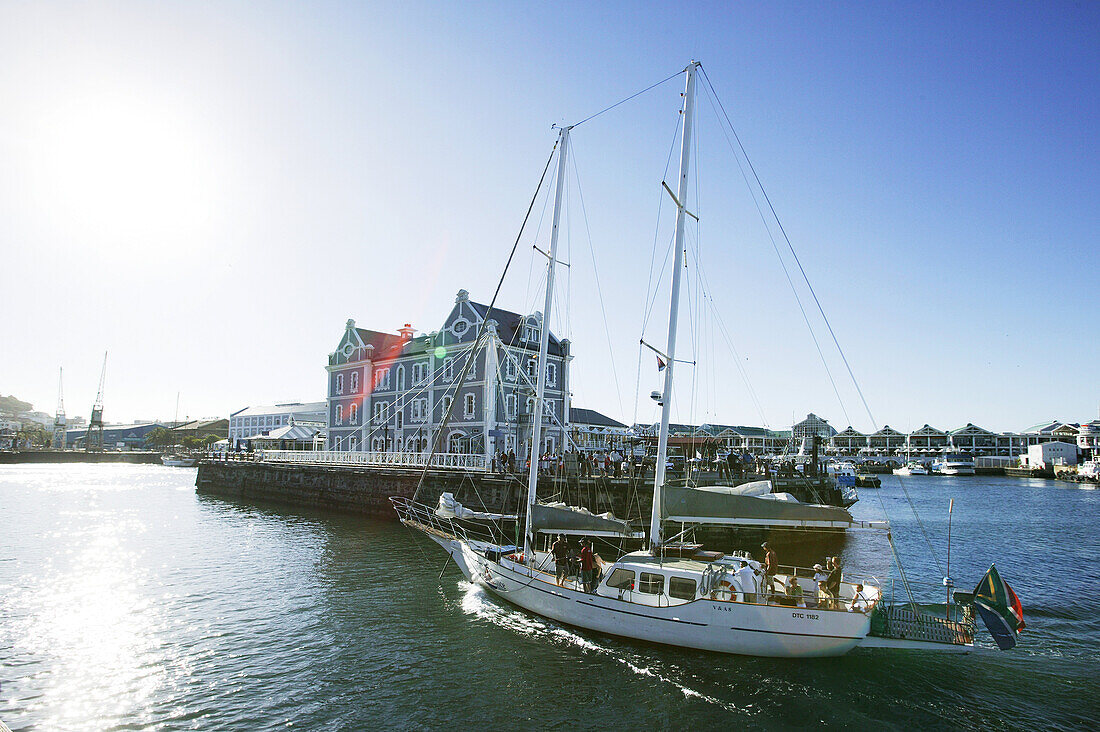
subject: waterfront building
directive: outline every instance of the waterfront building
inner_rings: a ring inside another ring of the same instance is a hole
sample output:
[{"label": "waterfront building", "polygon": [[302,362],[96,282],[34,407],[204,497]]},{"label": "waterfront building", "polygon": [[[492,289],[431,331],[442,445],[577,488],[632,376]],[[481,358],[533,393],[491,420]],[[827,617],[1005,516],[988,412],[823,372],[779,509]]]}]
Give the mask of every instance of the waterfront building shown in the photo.
[{"label": "waterfront building", "polygon": [[605,452],[611,450],[618,450],[624,455],[628,454],[631,447],[630,441],[634,434],[630,427],[594,410],[571,407],[569,425],[570,449],[578,449],[584,452]]},{"label": "waterfront building", "polygon": [[1056,441],[1052,441],[1029,446],[1026,455],[1022,456],[1021,462],[1022,466],[1034,469],[1049,469],[1056,465],[1076,465],[1078,461],[1078,448],[1075,443]]},{"label": "waterfront building", "polygon": [[[142,423],[123,425],[105,425],[102,429],[102,444],[104,448],[109,450],[118,449],[130,450],[137,449],[144,449],[146,436],[154,429],[167,427],[161,422],[146,422]],[[66,433],[66,447],[83,448],[88,428],[82,429],[68,429]]]},{"label": "waterfront building", "polygon": [[907,439],[906,435],[884,424],[884,427],[868,436],[868,445],[864,450],[872,454],[893,454],[904,451]]},{"label": "waterfront building", "polygon": [[827,450],[837,454],[850,456],[858,454],[866,448],[868,444],[868,436],[856,430],[853,427],[849,426],[839,432],[831,438],[827,446]]},{"label": "waterfront building", "polygon": [[262,434],[253,436],[250,441],[254,449],[275,449],[282,450],[315,451],[324,450],[326,443],[327,427],[325,423],[317,421],[298,421],[291,417],[287,425],[274,428]]},{"label": "waterfront building", "polygon": [[324,424],[326,420],[326,402],[291,402],[265,406],[252,406],[241,409],[231,414],[228,423],[228,437],[232,446],[241,447],[244,441],[278,427],[289,425],[292,419],[299,422],[310,421]]},{"label": "waterfront building", "polygon": [[968,422],[966,426],[949,431],[949,443],[953,451],[964,452],[972,456],[986,455],[993,454],[997,448],[996,435],[992,432]]},{"label": "waterfront building", "polygon": [[181,423],[172,427],[171,431],[176,440],[177,445],[184,437],[193,437],[204,438],[210,435],[214,435],[220,439],[226,439],[228,435],[229,420],[224,418],[218,419],[204,419]]},{"label": "waterfront building", "polygon": [[797,446],[806,438],[815,436],[820,437],[823,441],[831,438],[837,434],[837,430],[827,423],[828,421],[810,412],[805,419],[792,426],[791,432]]},{"label": "waterfront building", "polygon": [[1076,441],[1078,447],[1083,453],[1091,458],[1095,458],[1100,455],[1100,419],[1087,423],[1081,424],[1078,430]]},{"label": "waterfront building", "polygon": [[[355,320],[348,320],[336,350],[328,356],[328,396],[327,400],[328,450],[422,452],[430,450],[447,413],[451,413],[437,452],[491,455],[513,450],[521,461],[529,455],[535,402],[539,341],[544,324],[541,313],[522,315],[472,302],[466,290],[460,290],[440,330],[418,335],[408,323],[394,334],[355,327]],[[561,452],[568,427],[570,342],[549,334],[548,360],[541,375],[545,383],[542,442],[534,452]],[[461,391],[457,387],[481,324],[486,323],[486,341],[476,350]]]}]

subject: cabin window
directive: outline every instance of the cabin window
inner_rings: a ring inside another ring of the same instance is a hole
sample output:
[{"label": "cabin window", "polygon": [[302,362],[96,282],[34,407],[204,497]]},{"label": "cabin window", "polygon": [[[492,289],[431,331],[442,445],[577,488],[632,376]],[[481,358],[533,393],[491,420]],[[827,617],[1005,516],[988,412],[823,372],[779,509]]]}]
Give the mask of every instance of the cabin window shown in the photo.
[{"label": "cabin window", "polygon": [[688,600],[693,600],[696,596],[696,584],[695,580],[678,577],[669,577],[669,595],[674,598]]},{"label": "cabin window", "polygon": [[616,568],[607,579],[606,585],[611,588],[629,590],[633,589],[635,575],[634,571],[621,568]]},{"label": "cabin window", "polygon": [[642,572],[640,578],[638,588],[639,592],[649,594],[663,594],[664,586],[664,575]]}]

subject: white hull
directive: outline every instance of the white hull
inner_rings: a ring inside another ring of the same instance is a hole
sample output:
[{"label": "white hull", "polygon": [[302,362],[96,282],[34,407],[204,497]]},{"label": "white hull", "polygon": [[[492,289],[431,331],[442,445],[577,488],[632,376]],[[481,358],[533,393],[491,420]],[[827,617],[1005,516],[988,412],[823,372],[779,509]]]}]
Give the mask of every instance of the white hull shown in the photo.
[{"label": "white hull", "polygon": [[941,475],[961,476],[960,475],[966,476],[975,475],[975,467],[961,467],[945,466],[937,469],[936,472]]},{"label": "white hull", "polygon": [[823,657],[843,655],[862,642],[870,628],[870,616],[859,613],[701,599],[667,607],[657,607],[556,585],[551,576],[537,572],[533,578],[527,567],[503,558],[499,563],[486,560],[460,541],[428,534],[447,550],[467,579],[479,584],[498,597],[533,613],[573,626],[623,637],[689,648],[735,654],[772,657]]},{"label": "white hull", "polygon": [[180,467],[192,467],[196,464],[196,460],[193,458],[171,458],[164,456],[160,459],[165,466]]}]

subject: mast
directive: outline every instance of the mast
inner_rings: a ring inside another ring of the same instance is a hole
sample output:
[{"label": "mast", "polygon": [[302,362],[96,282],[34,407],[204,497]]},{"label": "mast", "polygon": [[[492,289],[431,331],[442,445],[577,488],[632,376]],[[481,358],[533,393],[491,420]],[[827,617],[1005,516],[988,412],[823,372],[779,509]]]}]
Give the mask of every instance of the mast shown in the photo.
[{"label": "mast", "polygon": [[683,247],[688,185],[689,164],[694,102],[695,78],[698,62],[692,61],[686,69],[686,87],[684,95],[682,143],[677,198],[677,209],[675,229],[675,251],[666,355],[667,361],[662,399],[662,412],[651,516],[650,535],[651,550],[656,550],[662,544],[661,527],[661,489],[664,482],[668,443],[668,433],[671,409],[671,398],[675,361],[675,351],[681,271],[683,260]]},{"label": "mast", "polygon": [[545,386],[546,361],[549,342],[549,328],[559,233],[559,226],[569,140],[570,127],[560,128],[560,145],[550,247],[548,257],[547,279],[543,315],[540,327],[540,342],[536,377],[536,397],[532,419],[531,445],[529,451],[528,495],[524,544],[524,559],[529,563],[534,542],[532,523],[533,508],[535,504],[538,473],[539,455],[541,447],[541,426]]}]

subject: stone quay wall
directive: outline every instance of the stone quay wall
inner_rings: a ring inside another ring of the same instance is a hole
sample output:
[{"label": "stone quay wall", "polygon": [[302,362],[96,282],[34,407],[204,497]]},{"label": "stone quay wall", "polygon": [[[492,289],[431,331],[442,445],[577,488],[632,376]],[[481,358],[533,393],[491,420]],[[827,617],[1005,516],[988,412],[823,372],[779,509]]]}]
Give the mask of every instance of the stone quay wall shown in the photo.
[{"label": "stone quay wall", "polygon": [[[393,496],[412,497],[423,471],[417,469],[377,467],[351,467],[312,465],[288,465],[275,463],[204,461],[198,467],[196,486],[197,492],[237,499],[269,501],[293,505],[342,511],[397,519],[389,498]],[[526,502],[526,476],[519,474],[464,473],[457,471],[429,470],[425,478],[419,502],[434,506],[442,492],[451,492],[459,502],[471,509],[499,513],[522,513]],[[642,479],[597,477],[569,479],[541,476],[537,492],[543,500],[555,498],[573,505],[582,505],[596,512],[611,510],[616,516],[648,520],[653,487]]]}]

